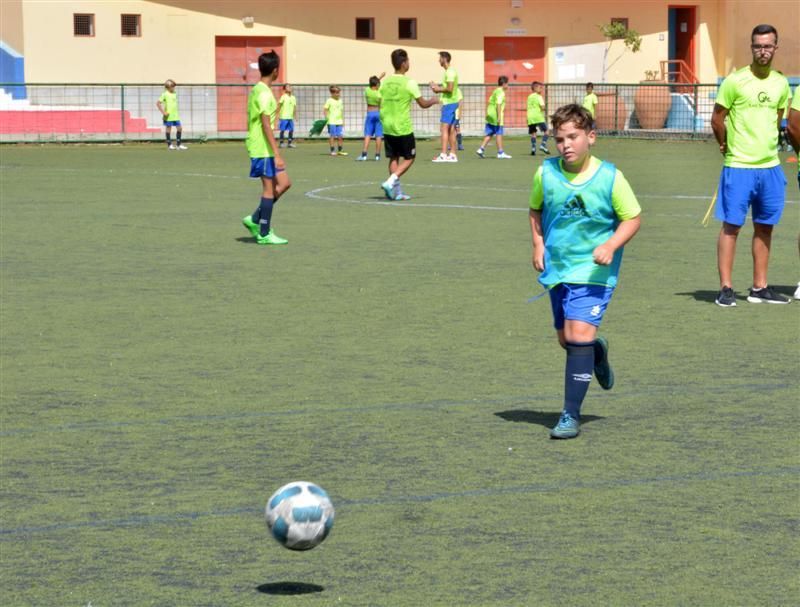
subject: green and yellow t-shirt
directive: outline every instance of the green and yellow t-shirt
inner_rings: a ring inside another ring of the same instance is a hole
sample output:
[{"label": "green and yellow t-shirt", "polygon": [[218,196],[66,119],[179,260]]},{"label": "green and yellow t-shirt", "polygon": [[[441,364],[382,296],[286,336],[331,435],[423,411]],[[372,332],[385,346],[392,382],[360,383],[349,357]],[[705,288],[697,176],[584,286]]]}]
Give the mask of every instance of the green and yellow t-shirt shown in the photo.
[{"label": "green and yellow t-shirt", "polygon": [[451,92],[444,92],[440,93],[440,104],[445,105],[459,102],[459,80],[458,75],[455,69],[449,66],[445,71],[442,80],[441,87],[446,88],[450,82],[453,82],[453,88]]},{"label": "green and yellow t-shirt", "polygon": [[267,158],[274,157],[274,152],[270,147],[263,130],[261,116],[265,115],[269,116],[269,126],[274,125],[277,115],[278,105],[270,87],[260,80],[251,90],[248,100],[248,132],[246,143],[248,153],[251,158]]},{"label": "green and yellow t-shirt", "polygon": [[332,97],[325,102],[324,107],[328,112],[328,124],[333,125],[343,125],[343,102],[341,98],[337,100]]},{"label": "green and yellow t-shirt", "polygon": [[382,99],[380,111],[380,117],[383,128],[384,134],[394,136],[401,136],[413,133],[413,126],[411,118],[411,103],[421,97],[420,88],[416,82],[401,74],[395,74],[384,79],[380,88],[380,92]]},{"label": "green and yellow t-shirt", "polygon": [[174,92],[170,92],[165,89],[159,99],[164,110],[168,114],[164,118],[165,121],[179,121],[180,119],[178,108],[177,94]]},{"label": "green and yellow t-shirt", "polygon": [[[795,89],[790,108],[789,113],[792,111],[796,112],[800,112],[800,84]],[[800,179],[800,162],[798,162],[798,176]],[[785,117],[788,119],[788,115]]]},{"label": "green and yellow t-shirt", "polygon": [[366,87],[364,91],[365,101],[368,106],[381,106],[381,94],[378,89],[374,89],[370,87]]},{"label": "green and yellow t-shirt", "polygon": [[641,208],[629,184],[623,175],[614,165],[592,157],[587,171],[577,174],[565,171],[559,158],[548,159],[536,170],[530,197],[530,209],[541,212],[545,252],[544,256],[545,268],[538,281],[548,288],[560,283],[594,284],[616,287],[623,249],[616,250],[611,264],[607,266],[596,264],[593,258],[593,250],[612,236],[621,221],[632,219],[641,214]]},{"label": "green and yellow t-shirt", "polygon": [[778,142],[778,111],[786,106],[790,90],[787,78],[773,69],[765,79],[756,78],[749,66],[736,71],[723,80],[718,93],[715,102],[728,110],[727,123],[727,150],[724,161],[724,166],[742,168],[769,168],[780,165],[777,146]]},{"label": "green and yellow t-shirt", "polygon": [[539,93],[531,93],[527,99],[527,124],[532,125],[546,122],[543,110],[544,105],[544,99]]},{"label": "green and yellow t-shirt", "polygon": [[279,118],[285,120],[292,120],[294,119],[297,102],[296,96],[285,93],[279,98],[280,113]]},{"label": "green and yellow t-shirt", "polygon": [[593,92],[585,95],[582,103],[582,107],[584,107],[591,115],[593,119],[595,116],[595,109],[599,101],[597,95]]},{"label": "green and yellow t-shirt", "polygon": [[502,87],[497,87],[489,98],[486,114],[486,123],[495,126],[502,126],[504,123],[504,109],[506,93]]}]

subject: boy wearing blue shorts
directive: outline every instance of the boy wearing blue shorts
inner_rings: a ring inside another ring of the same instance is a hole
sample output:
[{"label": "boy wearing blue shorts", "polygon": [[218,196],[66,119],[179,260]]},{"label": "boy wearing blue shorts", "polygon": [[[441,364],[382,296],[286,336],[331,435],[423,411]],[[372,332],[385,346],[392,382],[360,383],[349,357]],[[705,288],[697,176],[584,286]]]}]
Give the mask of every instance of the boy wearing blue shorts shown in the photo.
[{"label": "boy wearing blue shorts", "polygon": [[[324,103],[324,114],[327,121],[329,137],[330,151],[330,156],[347,156],[348,154],[343,151],[343,126],[344,122],[343,103],[341,99],[341,89],[335,85],[328,88],[332,96]],[[338,151],[335,145],[338,141]]]},{"label": "boy wearing blue shorts", "polygon": [[362,152],[356,160],[359,161],[366,161],[369,145],[372,138],[376,141],[375,161],[380,161],[380,153],[383,135],[383,130],[380,118],[380,113],[381,95],[379,90],[381,79],[386,75],[383,71],[380,76],[371,76],[369,80],[369,85],[364,91],[367,110],[364,127],[364,140]]},{"label": "boy wearing blue shorts", "polygon": [[493,136],[495,136],[498,150],[497,159],[511,159],[512,157],[504,152],[503,148],[504,116],[505,100],[508,87],[508,77],[501,75],[498,79],[498,86],[492,94],[487,105],[486,118],[485,136],[480,146],[476,152],[481,158],[484,158],[485,148]]},{"label": "boy wearing blue shorts", "polygon": [[439,51],[439,65],[445,70],[440,84],[431,81],[429,84],[433,92],[440,95],[441,111],[440,123],[441,139],[441,153],[433,159],[433,162],[457,162],[458,158],[455,153],[457,112],[460,98],[459,80],[457,72],[451,65],[452,56],[448,51]]},{"label": "boy wearing blue shorts", "polygon": [[717,244],[720,291],[714,303],[722,307],[736,307],[736,298],[732,283],[732,274],[738,235],[750,208],[754,231],[752,239],[753,281],[747,301],[751,303],[787,304],[791,300],[768,286],[767,275],[773,228],[780,220],[785,202],[785,179],[778,154],[778,125],[789,95],[788,80],[779,72],[770,68],[777,48],[778,34],[772,25],[758,25],[751,32],[751,50],[753,59],[750,65],[734,72],[723,81],[717,95],[711,122],[713,131],[725,160],[718,186],[715,217],[722,222]]},{"label": "boy wearing blue shorts", "polygon": [[248,100],[248,131],[246,145],[250,159],[250,177],[262,181],[262,193],[259,205],[253,213],[243,218],[242,223],[260,245],[287,245],[287,240],[277,235],[272,228],[272,217],[274,205],[283,193],[292,186],[285,169],[285,164],[278,150],[273,131],[278,112],[278,104],[270,88],[278,76],[280,57],[273,51],[259,55],[258,62],[261,79],[251,90]]},{"label": "boy wearing blue shorts", "polygon": [[558,422],[549,433],[552,438],[567,439],[577,437],[580,431],[580,412],[593,373],[604,390],[614,386],[614,375],[608,360],[608,342],[596,334],[617,283],[624,245],[635,235],[640,226],[640,206],[628,182],[615,166],[592,156],[589,148],[596,142],[590,112],[575,103],[560,107],[552,117],[552,128],[560,158],[546,159],[534,175],[529,215],[533,246],[532,263],[535,270],[541,273],[538,280],[548,290],[559,344],[566,350],[565,386],[564,406]]},{"label": "boy wearing blue shorts", "polygon": [[[166,143],[169,150],[187,150],[188,148],[182,144],[182,125],[179,114],[177,96],[175,91],[176,85],[174,80],[168,79],[165,83],[165,89],[156,104],[162,115],[165,128]],[[171,138],[171,131],[173,127],[176,129],[176,135],[177,145],[172,143]]]},{"label": "boy wearing blue shorts", "polygon": [[296,148],[293,139],[295,114],[296,112],[297,99],[293,94],[292,86],[288,84],[283,85],[283,93],[279,100],[279,147],[284,148],[284,133],[288,131],[288,148]]},{"label": "boy wearing blue shorts", "polygon": [[[788,111],[787,128],[787,139],[794,149],[795,153],[800,155],[800,86],[795,88],[790,107]],[[799,281],[793,296],[795,300],[800,300],[800,283]],[[798,185],[800,188],[800,164],[799,162],[797,178]],[[798,247],[800,250],[800,236],[798,239]]]}]

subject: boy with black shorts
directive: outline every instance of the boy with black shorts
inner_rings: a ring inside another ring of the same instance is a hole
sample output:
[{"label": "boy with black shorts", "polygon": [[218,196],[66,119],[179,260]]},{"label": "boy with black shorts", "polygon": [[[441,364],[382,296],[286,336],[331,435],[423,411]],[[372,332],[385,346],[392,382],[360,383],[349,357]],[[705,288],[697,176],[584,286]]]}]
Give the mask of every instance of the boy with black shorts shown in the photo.
[{"label": "boy with black shorts", "polygon": [[537,137],[537,131],[543,133],[543,139],[539,149],[547,155],[551,154],[547,146],[548,136],[548,130],[545,115],[545,102],[542,94],[543,86],[541,82],[536,81],[531,84],[532,93],[528,96],[527,103],[527,118],[528,130],[531,140],[531,155],[536,155]]},{"label": "boy with black shorts", "polygon": [[400,177],[409,170],[416,157],[416,145],[411,117],[411,102],[415,101],[421,108],[426,109],[438,103],[438,98],[426,99],[422,97],[418,83],[406,76],[410,66],[408,55],[404,49],[397,49],[391,53],[391,61],[395,71],[393,75],[386,78],[382,83],[380,89],[381,100],[380,119],[383,126],[385,151],[389,161],[389,178],[380,185],[389,200],[407,200],[411,197],[403,193],[399,181]]}]

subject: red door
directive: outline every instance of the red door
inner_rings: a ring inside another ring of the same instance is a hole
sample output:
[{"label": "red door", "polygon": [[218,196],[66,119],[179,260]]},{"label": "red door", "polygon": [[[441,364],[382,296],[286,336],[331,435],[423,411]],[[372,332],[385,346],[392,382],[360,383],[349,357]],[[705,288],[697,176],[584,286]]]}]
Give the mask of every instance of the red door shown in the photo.
[{"label": "red door", "polygon": [[[669,8],[675,11],[675,21],[674,32],[670,32],[674,37],[674,57],[670,58],[683,63],[671,66],[671,71],[677,72],[675,80],[681,83],[695,83],[695,49],[696,7],[692,6],[684,7],[677,7],[673,6]],[[682,89],[678,88],[678,92],[689,93],[693,90],[685,87]]]},{"label": "red door", "polygon": [[246,107],[250,89],[260,78],[257,62],[260,54],[274,49],[281,58],[278,82],[283,82],[285,71],[283,47],[283,37],[255,37],[217,36],[215,45],[216,73],[216,83],[222,85],[240,85],[238,86],[217,86],[217,117],[218,131],[247,131]]},{"label": "red door", "polygon": [[545,37],[484,37],[484,80],[487,85],[487,99],[496,86],[499,75],[508,76],[510,85],[527,85],[523,87],[510,87],[506,99],[505,126],[526,127],[526,106],[527,98],[530,93],[530,83],[537,80],[545,82]]}]

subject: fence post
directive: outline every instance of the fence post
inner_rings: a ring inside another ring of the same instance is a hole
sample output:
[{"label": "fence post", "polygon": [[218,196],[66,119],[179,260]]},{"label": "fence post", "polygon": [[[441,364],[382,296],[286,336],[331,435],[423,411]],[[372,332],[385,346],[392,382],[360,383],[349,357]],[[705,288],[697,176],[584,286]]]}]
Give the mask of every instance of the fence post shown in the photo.
[{"label": "fence post", "polygon": [[614,134],[616,135],[619,127],[618,123],[619,103],[619,85],[615,84],[615,94],[613,98],[614,100]]},{"label": "fence post", "polygon": [[125,87],[124,83],[120,85],[121,89],[121,136],[124,141],[125,138],[126,127],[125,122]]},{"label": "fence post", "polygon": [[698,86],[699,86],[696,82],[693,86],[693,101],[694,107],[693,126],[692,131],[695,135],[697,131],[697,124],[699,115],[698,94]]}]

